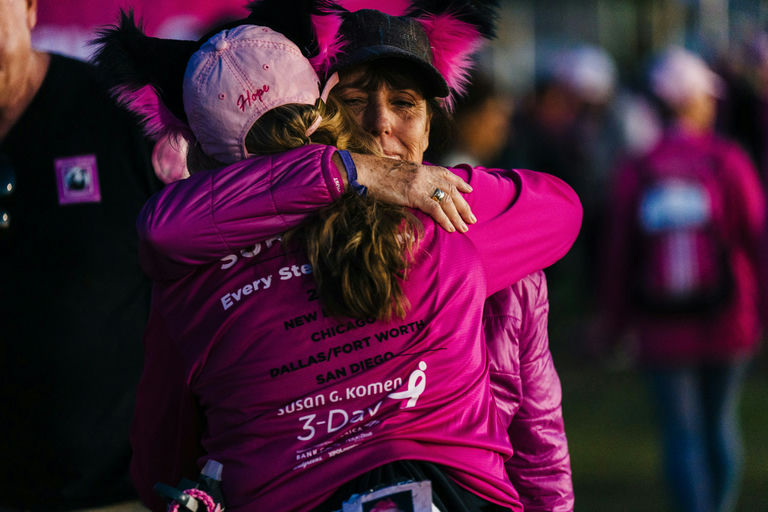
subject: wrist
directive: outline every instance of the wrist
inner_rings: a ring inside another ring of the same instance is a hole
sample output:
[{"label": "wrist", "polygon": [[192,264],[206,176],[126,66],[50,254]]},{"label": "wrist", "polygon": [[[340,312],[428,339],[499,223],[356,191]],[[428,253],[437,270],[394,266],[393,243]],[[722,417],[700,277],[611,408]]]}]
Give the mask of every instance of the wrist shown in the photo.
[{"label": "wrist", "polygon": [[349,189],[364,197],[367,193],[367,187],[359,183],[357,167],[352,157],[348,151],[344,150],[338,150],[335,156],[338,156],[342,164],[343,169],[341,173],[343,178],[346,178],[345,183],[348,189]]}]

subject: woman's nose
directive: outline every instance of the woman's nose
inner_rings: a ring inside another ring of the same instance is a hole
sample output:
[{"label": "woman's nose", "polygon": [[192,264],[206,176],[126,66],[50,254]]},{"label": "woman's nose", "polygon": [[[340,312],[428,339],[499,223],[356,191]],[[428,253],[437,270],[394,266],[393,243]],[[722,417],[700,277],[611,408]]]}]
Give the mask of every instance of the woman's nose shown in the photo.
[{"label": "woman's nose", "polygon": [[364,124],[363,128],[368,132],[375,136],[383,134],[387,134],[391,133],[392,125],[391,113],[382,102],[376,101],[369,101],[364,114]]}]

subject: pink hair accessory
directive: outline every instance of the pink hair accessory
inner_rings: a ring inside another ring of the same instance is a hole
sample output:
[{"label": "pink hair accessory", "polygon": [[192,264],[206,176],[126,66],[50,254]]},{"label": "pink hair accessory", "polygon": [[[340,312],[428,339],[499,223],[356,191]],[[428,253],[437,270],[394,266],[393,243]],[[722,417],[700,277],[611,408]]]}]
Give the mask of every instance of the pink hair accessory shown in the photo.
[{"label": "pink hair accessory", "polygon": [[322,120],[323,119],[321,115],[318,115],[311,125],[308,127],[305,133],[305,136],[309,138],[317,129],[319,126]]},{"label": "pink hair accessory", "polygon": [[[320,98],[323,102],[327,102],[328,97],[331,90],[334,86],[338,84],[339,80],[338,73],[334,72],[329,78],[326,83],[321,93]],[[310,137],[318,128],[322,120],[322,116],[318,115],[317,117],[306,131],[305,134],[306,137]]]},{"label": "pink hair accessory", "polygon": [[334,72],[328,79],[325,84],[321,93],[320,98],[324,101],[322,102],[327,102],[330,92],[339,82],[339,77],[337,72]]},{"label": "pink hair accessory", "polygon": [[[401,59],[417,66],[422,74],[426,95],[442,98],[446,108],[451,111],[456,97],[465,93],[473,66],[473,56],[494,33],[495,2],[485,4],[471,0],[457,0],[449,2],[436,2],[432,0],[410,0],[405,13],[401,12],[402,6],[388,10],[399,14],[387,14],[377,3],[363,0],[356,5],[357,10],[348,10],[337,3],[327,1],[320,9],[327,19],[313,18],[319,52],[313,64],[320,73],[330,70],[347,68],[386,58]],[[332,30],[337,27],[338,34],[333,35]],[[373,9],[366,9],[369,3]]]}]

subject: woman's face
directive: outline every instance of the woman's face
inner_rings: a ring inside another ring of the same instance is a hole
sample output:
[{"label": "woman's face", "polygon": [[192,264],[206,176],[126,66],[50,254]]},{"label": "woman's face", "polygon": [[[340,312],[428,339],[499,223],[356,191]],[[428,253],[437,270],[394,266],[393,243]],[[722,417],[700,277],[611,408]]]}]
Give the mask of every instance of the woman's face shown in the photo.
[{"label": "woman's face", "polygon": [[717,103],[716,98],[706,93],[699,93],[690,97],[684,106],[679,109],[678,116],[682,121],[690,127],[698,131],[705,132],[711,131],[715,123],[717,110]]},{"label": "woman's face", "polygon": [[384,83],[368,86],[364,69],[343,74],[339,83],[333,90],[335,95],[347,109],[355,121],[378,141],[384,154],[389,157],[417,163],[422,163],[424,153],[428,146],[431,114],[426,100],[418,90],[407,88],[394,88]]}]

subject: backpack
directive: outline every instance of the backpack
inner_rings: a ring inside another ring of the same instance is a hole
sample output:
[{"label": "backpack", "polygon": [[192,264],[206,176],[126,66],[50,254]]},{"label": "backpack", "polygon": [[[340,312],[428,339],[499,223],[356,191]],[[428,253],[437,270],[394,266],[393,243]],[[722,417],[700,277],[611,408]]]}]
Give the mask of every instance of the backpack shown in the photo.
[{"label": "backpack", "polygon": [[641,163],[638,168],[640,184],[636,215],[636,243],[634,273],[634,303],[641,309],[649,313],[678,315],[682,314],[709,315],[721,310],[732,298],[733,280],[724,225],[725,203],[724,184],[719,180],[720,162],[711,155],[694,154],[685,156],[670,155]]}]

